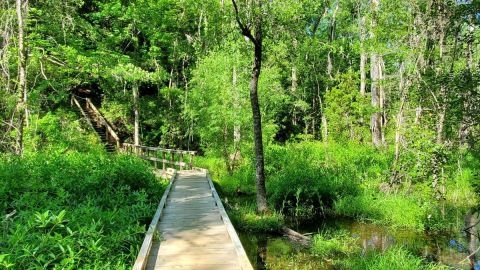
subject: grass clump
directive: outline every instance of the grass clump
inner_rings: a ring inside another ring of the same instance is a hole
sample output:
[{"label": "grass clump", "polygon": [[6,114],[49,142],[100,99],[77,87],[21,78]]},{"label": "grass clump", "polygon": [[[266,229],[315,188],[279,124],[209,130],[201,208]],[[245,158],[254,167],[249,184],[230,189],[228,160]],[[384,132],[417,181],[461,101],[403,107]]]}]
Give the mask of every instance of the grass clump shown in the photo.
[{"label": "grass clump", "polygon": [[263,214],[256,214],[255,204],[250,204],[238,205],[238,204],[234,207],[229,207],[229,216],[237,229],[244,231],[254,232],[259,233],[274,233],[278,232],[284,223],[283,215],[276,212],[267,213]]},{"label": "grass clump", "polygon": [[311,248],[312,253],[325,259],[335,257],[342,257],[349,256],[360,250],[355,238],[351,237],[347,232],[341,231],[337,231],[334,235],[330,234],[332,233],[324,232],[314,235]]},{"label": "grass clump", "polygon": [[148,224],[155,211],[156,205],[167,184],[158,181],[148,168],[146,163],[136,158],[122,155],[110,155],[98,153],[90,154],[71,152],[62,154],[52,153],[29,154],[24,158],[3,155],[0,165],[0,213],[4,216],[11,213],[9,217],[1,220],[0,245],[1,263],[16,269],[34,268],[43,269],[57,268],[68,269],[92,268],[99,269],[128,269],[134,261]]},{"label": "grass clump", "polygon": [[339,215],[350,217],[360,220],[364,220],[400,228],[406,228],[418,230],[424,230],[424,225],[423,221],[427,213],[427,207],[420,204],[416,199],[404,194],[386,194],[379,192],[376,193],[364,191],[361,195],[355,196],[349,196],[343,197],[337,200],[334,205],[334,211]]},{"label": "grass clump", "polygon": [[444,266],[426,262],[422,258],[418,257],[401,247],[396,247],[389,249],[383,253],[375,252],[371,252],[363,256],[355,256],[343,261],[341,269],[362,270],[383,270],[387,269],[404,270],[445,270],[450,268]]}]

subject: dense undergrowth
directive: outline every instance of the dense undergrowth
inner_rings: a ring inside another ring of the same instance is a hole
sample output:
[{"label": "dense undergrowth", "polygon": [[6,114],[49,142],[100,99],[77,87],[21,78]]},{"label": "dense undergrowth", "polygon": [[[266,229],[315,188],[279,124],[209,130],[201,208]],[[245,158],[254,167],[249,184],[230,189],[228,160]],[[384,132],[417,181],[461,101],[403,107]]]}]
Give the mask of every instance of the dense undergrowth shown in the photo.
[{"label": "dense undergrowth", "polygon": [[[445,165],[445,197],[441,200],[437,200],[431,186],[431,173],[421,165],[429,159],[416,159],[411,156],[403,157],[405,178],[399,183],[390,184],[392,170],[393,152],[388,149],[379,150],[372,147],[359,144],[344,144],[313,142],[308,141],[283,145],[269,144],[265,150],[268,201],[272,210],[268,214],[260,215],[255,212],[255,175],[252,154],[246,152],[233,172],[228,173],[223,158],[204,157],[197,160],[197,165],[209,169],[228,207],[231,218],[239,229],[260,233],[277,231],[278,227],[292,219],[299,223],[311,223],[319,219],[347,218],[359,221],[376,223],[390,227],[418,231],[445,231],[458,230],[463,224],[463,217],[477,202],[475,192],[476,174],[478,174],[479,162],[473,155],[467,153],[462,160],[452,153]],[[290,256],[288,262],[291,267],[301,265],[300,269],[311,269],[302,262],[315,260],[326,268],[343,269],[446,269],[445,266],[429,263],[405,247],[397,245],[382,252],[373,250],[363,254],[357,240],[346,233],[334,232],[325,233],[321,232],[313,236],[312,246],[309,252]],[[271,262],[280,265],[286,262]]]},{"label": "dense undergrowth", "polygon": [[314,255],[319,257],[325,262],[335,269],[382,270],[387,269],[410,270],[419,270],[417,269],[432,270],[449,269],[448,267],[434,263],[428,262],[412,253],[402,246],[395,246],[386,250],[385,252],[381,252],[374,250],[364,251],[357,243],[357,239],[351,236],[346,232],[342,231],[332,232],[327,231],[316,234],[313,240],[311,251]]},{"label": "dense undergrowth", "polygon": [[[268,198],[272,209],[278,209],[280,213],[299,220],[306,220],[314,218],[342,216],[386,225],[394,227],[418,230],[430,229],[439,230],[448,230],[455,226],[456,220],[454,216],[463,214],[476,204],[476,197],[473,185],[478,162],[468,155],[462,169],[455,168],[447,175],[445,200],[436,201],[431,186],[431,176],[426,172],[417,172],[418,176],[392,186],[388,184],[391,176],[392,152],[388,150],[380,151],[372,147],[358,144],[332,144],[326,145],[320,142],[302,142],[300,143],[290,143],[283,146],[272,144],[266,147],[266,165]],[[246,154],[233,174],[228,174],[222,159],[212,158],[205,158],[198,160],[198,164],[209,169],[225,197],[238,198],[238,195],[250,196],[254,194],[254,181],[255,177],[252,159]],[[244,199],[239,203],[244,212],[254,213],[254,200]],[[246,223],[251,224],[247,215],[243,213]]]},{"label": "dense undergrowth", "polygon": [[147,168],[147,164],[133,157],[118,155],[109,155],[99,152],[90,154],[74,152],[59,154],[50,152],[28,155],[24,158],[3,155],[0,165],[0,213],[11,213],[8,217],[3,216],[1,222],[0,252],[2,256],[0,268],[8,266],[13,269],[45,269],[49,268],[68,269],[88,268],[103,269],[127,269],[132,265],[148,224],[156,208],[156,204],[165,187]]}]

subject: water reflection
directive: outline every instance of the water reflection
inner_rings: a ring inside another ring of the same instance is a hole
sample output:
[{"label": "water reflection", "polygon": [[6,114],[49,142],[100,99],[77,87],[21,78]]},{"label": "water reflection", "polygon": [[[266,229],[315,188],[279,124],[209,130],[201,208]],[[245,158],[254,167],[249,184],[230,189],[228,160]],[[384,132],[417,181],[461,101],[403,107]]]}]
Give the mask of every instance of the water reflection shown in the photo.
[{"label": "water reflection", "polygon": [[[432,235],[406,230],[394,230],[373,224],[367,224],[345,220],[323,221],[301,227],[291,226],[301,232],[308,232],[313,233],[326,230],[345,230],[352,236],[358,239],[358,244],[361,248],[361,256],[370,251],[377,251],[382,252],[394,246],[402,246],[422,257],[428,261],[441,262],[456,269],[480,270],[479,256],[467,256],[478,249],[479,245],[478,233],[479,229],[478,221],[480,217],[476,214],[465,217],[465,228],[471,227],[471,231],[450,235]],[[296,256],[295,261],[300,257],[304,260],[300,264],[309,266],[305,269],[322,269],[320,258],[311,256],[300,248],[293,245],[286,240],[279,236],[244,233],[240,232],[240,237],[250,259],[256,269],[290,269],[292,254],[299,254],[303,256]]]}]

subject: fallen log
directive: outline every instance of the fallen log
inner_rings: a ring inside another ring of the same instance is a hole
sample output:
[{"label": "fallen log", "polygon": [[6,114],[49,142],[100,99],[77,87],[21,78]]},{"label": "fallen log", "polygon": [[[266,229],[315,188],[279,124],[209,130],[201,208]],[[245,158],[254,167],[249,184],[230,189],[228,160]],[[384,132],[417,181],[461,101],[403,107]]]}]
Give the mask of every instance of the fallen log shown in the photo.
[{"label": "fallen log", "polygon": [[283,235],[289,239],[291,241],[295,243],[297,243],[305,247],[307,247],[311,245],[311,238],[295,231],[291,229],[284,225],[280,228],[280,229],[279,233]]}]

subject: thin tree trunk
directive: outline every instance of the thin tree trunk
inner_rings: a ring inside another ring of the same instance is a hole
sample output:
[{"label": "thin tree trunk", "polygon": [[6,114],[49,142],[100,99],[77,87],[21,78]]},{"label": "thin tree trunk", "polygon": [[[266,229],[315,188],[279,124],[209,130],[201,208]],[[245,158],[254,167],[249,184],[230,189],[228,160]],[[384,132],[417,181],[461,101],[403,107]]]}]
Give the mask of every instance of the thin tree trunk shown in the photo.
[{"label": "thin tree trunk", "polygon": [[361,19],[359,19],[360,37],[360,94],[365,97],[366,91],[366,66],[368,58],[364,48],[365,38],[365,17],[361,17]]},{"label": "thin tree trunk", "polygon": [[400,154],[400,143],[402,139],[403,135],[402,136],[402,131],[404,119],[404,110],[407,94],[406,84],[404,78],[404,65],[402,62],[400,69],[400,77],[399,88],[401,95],[399,111],[398,110],[397,119],[395,137],[395,161],[397,162],[399,158]]},{"label": "thin tree trunk", "polygon": [[254,67],[252,72],[252,76],[250,84],[250,95],[253,118],[253,124],[256,159],[256,172],[257,208],[259,212],[264,212],[268,209],[266,197],[265,176],[264,167],[263,142],[261,118],[261,113],[258,98],[258,82],[261,71],[262,55],[262,45],[255,46],[255,54]]},{"label": "thin tree trunk", "polygon": [[16,0],[16,9],[18,24],[18,61],[19,65],[18,70],[18,97],[17,108],[16,108],[18,116],[17,127],[17,136],[16,140],[17,142],[16,153],[19,155],[23,155],[24,141],[24,123],[26,122],[27,112],[27,93],[26,62],[27,54],[26,56],[25,35],[24,31],[25,29],[24,22],[24,18],[28,5],[28,0],[23,1],[21,0]]},{"label": "thin tree trunk", "polygon": [[[257,14],[254,21],[255,32],[253,36],[250,25],[242,23],[236,1],[232,0],[235,11],[236,19],[243,35],[249,39],[254,44],[254,64],[250,84],[250,98],[252,110],[255,151],[256,157],[256,191],[257,211],[261,213],[268,211],[265,182],[264,159],[263,141],[262,130],[261,114],[258,96],[258,85],[262,64],[263,38],[262,26],[263,22],[263,14]],[[259,10],[262,10],[262,0],[259,0],[254,2],[258,6]]]},{"label": "thin tree trunk", "polygon": [[[293,96],[296,96],[297,88],[298,85],[297,80],[296,66],[292,66],[291,71],[291,91]],[[294,105],[293,108],[293,113],[292,122],[293,126],[296,126],[297,124],[297,111]]]},{"label": "thin tree trunk", "polygon": [[467,234],[468,248],[468,252],[470,255],[469,254],[468,258],[470,265],[470,270],[474,270],[477,257],[476,254],[478,247],[478,238],[477,240],[478,234],[477,228],[479,225],[479,216],[477,212],[473,211],[469,213],[468,213],[465,218],[465,224],[466,228],[465,231]]},{"label": "thin tree trunk", "polygon": [[402,135],[404,120],[404,109],[406,101],[407,95],[407,86],[405,82],[404,75],[405,70],[403,62],[400,67],[400,71],[399,89],[401,94],[400,101],[400,105],[396,120],[395,139],[395,153],[393,167],[393,172],[392,176],[391,183],[395,183],[398,182],[399,175],[398,164],[400,156],[400,145],[403,139],[403,133]]},{"label": "thin tree trunk", "polygon": [[139,95],[138,84],[134,83],[132,87],[133,96],[134,116],[134,144],[136,145],[140,145],[140,127],[139,100]]},{"label": "thin tree trunk", "polygon": [[[329,36],[329,42],[331,45],[335,38],[335,33],[336,15],[338,11],[339,7],[338,1],[337,3],[336,1],[335,6],[330,23]],[[328,73],[330,79],[333,79],[333,60],[331,54],[331,50],[329,50],[327,54],[327,75]]]},{"label": "thin tree trunk", "polygon": [[[371,104],[377,111],[372,114],[371,119],[371,127],[372,141],[375,146],[381,146],[383,142],[382,129],[382,102],[383,102],[381,81],[382,77],[382,58],[377,52],[371,52],[371,59],[370,63],[371,67]],[[372,0],[372,4],[373,16],[371,23],[371,27],[372,31],[370,33],[371,38],[374,38],[374,30],[376,26],[375,16],[378,11],[379,0]]]},{"label": "thin tree trunk", "polygon": [[366,92],[366,70],[367,58],[367,54],[364,52],[362,52],[360,56],[360,79],[361,77],[360,86],[360,94],[363,96],[365,96]]},{"label": "thin tree trunk", "polygon": [[240,103],[240,95],[239,90],[237,86],[237,74],[236,67],[233,67],[232,74],[233,101],[234,116],[233,139],[234,150],[233,151],[233,157],[231,157],[231,163],[232,171],[236,167],[238,159],[240,158],[240,148],[241,132],[239,112],[241,108]]},{"label": "thin tree trunk", "polygon": [[381,92],[379,84],[380,72],[379,57],[376,53],[372,53],[371,58],[371,104],[377,111],[372,114],[371,119],[371,125],[372,141],[375,146],[380,146],[382,143],[382,123],[381,100]]}]

